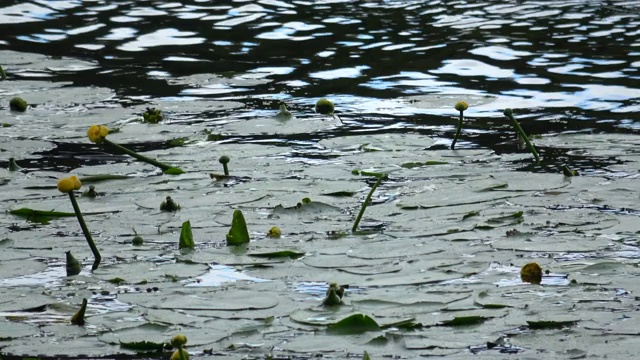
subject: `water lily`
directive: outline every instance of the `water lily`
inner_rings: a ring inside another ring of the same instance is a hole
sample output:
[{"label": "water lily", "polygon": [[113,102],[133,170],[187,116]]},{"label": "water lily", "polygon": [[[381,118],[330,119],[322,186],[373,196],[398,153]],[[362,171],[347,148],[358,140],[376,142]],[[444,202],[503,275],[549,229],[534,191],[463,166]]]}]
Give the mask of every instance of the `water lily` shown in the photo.
[{"label": "water lily", "polygon": [[94,263],[91,270],[97,269],[101,261],[101,255],[93,240],[90,232],[85,222],[81,211],[75,197],[74,190],[80,190],[82,184],[76,175],[59,179],[57,186],[58,190],[63,193],[67,193],[74,209],[76,216],[90,248],[94,256]]},{"label": "water lily", "polygon": [[464,111],[468,109],[468,104],[464,101],[459,101],[454,106],[455,110],[459,111],[460,115],[459,116],[458,124],[454,138],[451,144],[451,150],[455,150],[455,145],[461,133],[463,122],[464,117],[463,115]]},{"label": "water lily", "polygon": [[92,125],[87,132],[89,140],[97,144],[106,144],[116,149],[121,152],[131,156],[139,160],[158,167],[163,170],[164,173],[174,175],[185,173],[180,169],[163,163],[153,159],[149,158],[108,140],[106,137],[109,133],[109,129],[105,126],[101,125]]},{"label": "water lily", "polygon": [[536,163],[540,163],[540,158],[535,148],[526,134],[516,119],[514,118],[512,109],[506,108],[503,112],[504,115],[511,120],[514,127],[519,135],[521,139],[525,141],[526,145],[535,158]]}]

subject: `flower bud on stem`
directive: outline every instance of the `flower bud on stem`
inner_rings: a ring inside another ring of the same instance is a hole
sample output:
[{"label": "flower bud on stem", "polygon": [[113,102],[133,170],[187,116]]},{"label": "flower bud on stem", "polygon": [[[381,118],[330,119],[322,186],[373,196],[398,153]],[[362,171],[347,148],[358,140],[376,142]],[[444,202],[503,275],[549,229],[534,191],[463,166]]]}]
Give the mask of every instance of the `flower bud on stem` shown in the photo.
[{"label": "flower bud on stem", "polygon": [[131,156],[138,160],[142,161],[155,166],[161,169],[166,173],[172,170],[171,173],[174,174],[184,173],[184,171],[142,155],[131,150],[118,144],[114,143],[109,140],[105,138],[101,141],[106,144],[114,148],[123,153]]}]

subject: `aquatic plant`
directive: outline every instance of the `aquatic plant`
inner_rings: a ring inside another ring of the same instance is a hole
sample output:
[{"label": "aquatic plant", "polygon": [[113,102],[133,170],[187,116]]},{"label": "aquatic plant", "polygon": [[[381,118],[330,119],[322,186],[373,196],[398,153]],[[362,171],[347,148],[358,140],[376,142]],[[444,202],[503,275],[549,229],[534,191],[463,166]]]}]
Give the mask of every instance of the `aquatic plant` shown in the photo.
[{"label": "aquatic plant", "polygon": [[195,248],[195,244],[193,238],[190,222],[189,219],[182,224],[180,236],[179,241],[179,249],[183,249],[186,248],[191,249]]},{"label": "aquatic plant", "polygon": [[143,121],[146,123],[156,124],[163,120],[164,116],[160,109],[152,108],[147,107],[145,112],[143,114]]},{"label": "aquatic plant", "polygon": [[325,98],[321,98],[316,102],[315,107],[315,111],[318,113],[325,115],[332,115],[334,114],[334,110],[335,108],[333,103],[329,100]]},{"label": "aquatic plant", "polygon": [[89,129],[87,133],[89,140],[97,144],[106,144],[114,148],[123,153],[131,156],[138,160],[142,161],[160,168],[165,174],[176,175],[184,173],[184,171],[176,167],[173,167],[130,150],[118,144],[112,142],[105,137],[109,134],[109,130],[106,126],[100,125],[92,125]]},{"label": "aquatic plant", "polygon": [[177,349],[171,356],[170,360],[189,360],[189,355],[188,351],[183,346],[187,344],[187,340],[186,336],[182,334],[179,334],[174,336],[171,340],[171,345]]},{"label": "aquatic plant", "polygon": [[230,157],[225,155],[221,155],[223,156],[220,156],[219,161],[223,166],[224,175],[226,176],[230,176],[229,175],[228,163],[230,162]]},{"label": "aquatic plant", "polygon": [[94,185],[90,185],[88,190],[84,191],[81,195],[81,196],[86,197],[90,197],[94,198],[100,196],[101,196],[101,194],[97,192]]},{"label": "aquatic plant", "polygon": [[344,296],[345,290],[349,285],[340,286],[336,283],[330,283],[329,287],[327,290],[325,298],[322,303],[322,305],[327,306],[332,306],[341,305],[343,296]]},{"label": "aquatic plant", "polygon": [[2,66],[0,64],[0,80],[6,80],[7,78],[6,73]]},{"label": "aquatic plant", "polygon": [[459,111],[459,118],[456,132],[453,140],[451,144],[451,150],[455,150],[455,145],[461,133],[463,122],[464,117],[463,116],[464,111],[468,109],[468,104],[464,101],[460,101],[456,103],[454,108],[458,111]]},{"label": "aquatic plant", "polygon": [[321,98],[316,102],[315,109],[316,112],[325,115],[329,115],[333,117],[333,118],[337,118],[341,123],[343,123],[341,119],[337,116],[336,116],[334,112],[335,108],[333,103],[329,100],[325,98]]},{"label": "aquatic plant", "polygon": [[250,239],[247,227],[246,222],[242,213],[241,210],[234,210],[232,221],[231,228],[226,236],[227,246],[233,246],[239,245],[250,242]]},{"label": "aquatic plant", "polygon": [[9,105],[11,110],[20,112],[24,112],[28,109],[28,104],[23,98],[19,97],[13,97],[10,101]]},{"label": "aquatic plant", "polygon": [[267,236],[270,238],[280,238],[281,236],[281,231],[279,227],[278,227],[275,226],[268,230]]},{"label": "aquatic plant", "polygon": [[67,251],[66,254],[66,275],[68,276],[72,276],[77,275],[80,273],[82,268],[80,263],[71,253],[71,251]]},{"label": "aquatic plant", "polygon": [[354,233],[358,230],[358,226],[367,207],[371,200],[371,198],[373,194],[382,181],[388,177],[384,174],[380,174],[380,176],[377,176],[378,179],[371,189],[364,201],[358,214],[356,218],[351,231]]},{"label": "aquatic plant", "polygon": [[135,228],[133,228],[134,236],[131,242],[133,246],[141,246],[144,244],[144,240],[143,237],[138,234]]},{"label": "aquatic plant", "polygon": [[80,309],[73,315],[71,319],[71,323],[75,325],[81,326],[85,325],[85,316],[87,305],[88,302],[86,298],[83,298],[83,301]]},{"label": "aquatic plant", "polygon": [[15,158],[14,159],[13,157],[9,159],[8,170],[11,171],[18,171],[22,168],[16,163]]},{"label": "aquatic plant", "polygon": [[540,162],[540,158],[535,148],[531,142],[529,138],[520,125],[516,119],[514,118],[512,109],[506,108],[503,112],[504,115],[511,120],[513,125],[521,139],[525,141],[526,146],[533,155],[537,164]]},{"label": "aquatic plant", "polygon": [[75,197],[74,190],[78,190],[81,188],[82,184],[78,178],[74,175],[66,178],[62,178],[58,181],[57,186],[58,190],[63,193],[67,193],[72,204],[73,208],[86,240],[94,256],[94,262],[92,266],[92,271],[97,269],[101,261],[101,255],[89,231],[85,222],[81,211]]},{"label": "aquatic plant", "polygon": [[564,176],[571,177],[580,175],[578,174],[580,173],[576,170],[574,170],[570,169],[567,165],[564,165],[562,169],[563,171]]},{"label": "aquatic plant", "polygon": [[280,121],[285,121],[289,120],[293,118],[293,114],[289,111],[284,103],[281,103],[279,107],[279,111],[275,116],[276,119]]},{"label": "aquatic plant", "polygon": [[525,264],[522,268],[520,272],[521,280],[528,283],[535,284],[540,284],[542,280],[542,269],[540,265],[534,262]]},{"label": "aquatic plant", "polygon": [[181,209],[181,206],[174,201],[170,196],[167,196],[163,202],[161,203],[160,208],[161,211],[170,212],[175,212]]}]

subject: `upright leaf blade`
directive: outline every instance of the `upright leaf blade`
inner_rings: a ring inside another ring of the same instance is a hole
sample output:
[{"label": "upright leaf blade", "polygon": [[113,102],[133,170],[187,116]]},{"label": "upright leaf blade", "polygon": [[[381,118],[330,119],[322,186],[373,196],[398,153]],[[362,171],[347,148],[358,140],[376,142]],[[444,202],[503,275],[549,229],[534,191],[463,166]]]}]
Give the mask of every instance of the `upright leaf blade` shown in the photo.
[{"label": "upright leaf blade", "polygon": [[242,245],[240,244],[249,243],[250,239],[246,223],[243,215],[240,210],[234,210],[231,228],[226,236],[227,244],[229,246]]},{"label": "upright leaf blade", "polygon": [[193,238],[192,232],[190,224],[190,220],[183,222],[180,235],[179,242],[179,249],[188,248],[194,248],[195,244]]}]

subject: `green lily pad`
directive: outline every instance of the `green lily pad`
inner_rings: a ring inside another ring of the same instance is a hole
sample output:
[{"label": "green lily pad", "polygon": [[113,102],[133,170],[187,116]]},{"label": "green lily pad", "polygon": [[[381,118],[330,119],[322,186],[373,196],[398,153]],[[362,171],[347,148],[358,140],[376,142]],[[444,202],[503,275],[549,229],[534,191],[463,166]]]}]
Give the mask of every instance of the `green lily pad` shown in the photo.
[{"label": "green lily pad", "polygon": [[548,320],[532,321],[528,320],[527,323],[530,329],[538,330],[545,329],[560,329],[575,326],[579,320],[559,321]]},{"label": "green lily pad", "polygon": [[327,329],[328,333],[340,335],[358,334],[369,331],[378,331],[382,329],[374,319],[367,315],[358,313],[349,316],[341,320],[334,324],[330,325]]},{"label": "green lily pad", "polygon": [[249,256],[263,258],[281,258],[285,257],[293,259],[296,259],[304,256],[306,254],[303,252],[288,250],[282,250],[280,251],[274,251],[258,253],[248,253],[247,255]]}]

